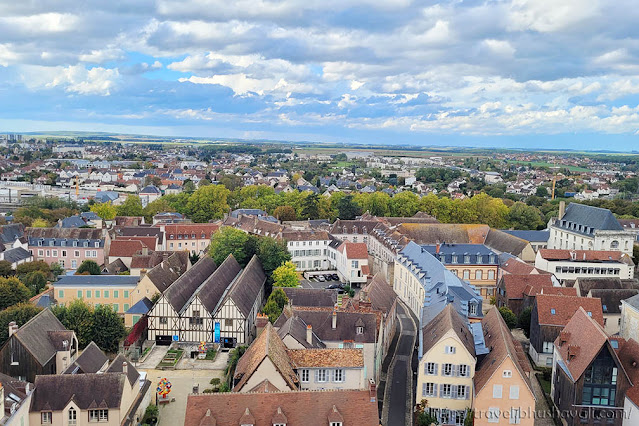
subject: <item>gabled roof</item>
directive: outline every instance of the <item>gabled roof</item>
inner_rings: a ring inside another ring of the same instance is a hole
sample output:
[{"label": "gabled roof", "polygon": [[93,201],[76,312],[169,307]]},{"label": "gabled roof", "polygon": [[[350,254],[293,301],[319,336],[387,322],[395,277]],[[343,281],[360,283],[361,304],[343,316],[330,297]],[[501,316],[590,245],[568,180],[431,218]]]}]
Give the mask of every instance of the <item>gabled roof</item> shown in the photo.
[{"label": "gabled roof", "polygon": [[477,395],[481,391],[506,358],[510,358],[521,378],[525,382],[529,389],[530,395],[534,396],[528,374],[531,370],[530,363],[524,354],[523,356],[523,350],[519,342],[515,342],[499,311],[496,307],[492,307],[482,320],[481,322],[484,333],[485,345],[491,351],[477,363],[474,379],[473,379]]},{"label": "gabled roof", "polygon": [[621,262],[624,253],[619,251],[587,250],[573,250],[551,249],[539,249],[538,252],[541,258],[551,261],[556,260],[580,262]]},{"label": "gabled roof", "polygon": [[141,277],[126,275],[66,275],[61,277],[58,281],[54,283],[54,287],[93,287],[124,286],[135,287]]},{"label": "gabled roof", "polygon": [[610,230],[621,231],[623,228],[610,210],[577,203],[570,203],[566,208],[564,216],[555,222],[555,226],[558,226],[561,221],[569,222],[582,225],[591,228],[599,230]]},{"label": "gabled roof", "polygon": [[255,254],[233,284],[228,295],[233,301],[242,314],[247,317],[254,305],[266,281],[266,276],[258,257]]},{"label": "gabled roof", "polygon": [[71,400],[81,409],[85,410],[91,407],[111,409],[116,409],[120,407],[124,388],[124,375],[117,373],[104,373],[98,374],[85,374],[37,375],[35,381],[36,390],[31,403],[30,412],[53,411],[62,411]]},{"label": "gabled roof", "polygon": [[153,307],[153,303],[146,297],[144,297],[134,304],[130,309],[125,312],[125,314],[130,314],[143,315],[148,313]]},{"label": "gabled roof", "polygon": [[451,304],[449,304],[427,324],[421,329],[422,340],[420,357],[431,349],[434,345],[438,343],[442,337],[450,331],[454,333],[471,356],[475,357],[475,349],[473,336],[469,329],[468,322],[458,314]]},{"label": "gabled roof", "polygon": [[217,268],[217,266],[211,257],[204,256],[194,265],[177,279],[163,294],[166,299],[176,312],[181,312],[196,290]]},{"label": "gabled roof", "polygon": [[158,265],[157,265],[147,272],[146,276],[151,280],[158,290],[162,293],[182,275],[186,272],[190,264],[189,253],[184,251],[174,253]]},{"label": "gabled roof", "polygon": [[80,228],[26,228],[25,232],[29,238],[36,239],[48,239],[52,238],[59,239],[66,239],[71,240],[75,239],[84,240],[102,240],[102,229]]},{"label": "gabled roof", "polygon": [[114,275],[119,274],[117,273],[128,271],[129,269],[119,257],[116,259],[102,268],[103,273],[105,272],[109,274]]},{"label": "gabled roof", "polygon": [[368,259],[368,254],[367,245],[364,243],[354,243],[346,240],[336,249],[342,253],[344,253],[347,259]]},{"label": "gabled roof", "polygon": [[591,312],[593,320],[603,325],[603,314],[601,300],[597,298],[588,298],[584,297],[538,294],[536,298],[538,321],[540,325],[544,325],[565,326],[570,320],[578,309],[583,308],[587,312]]},{"label": "gabled roof", "polygon": [[234,378],[237,382],[233,391],[239,391],[246,383],[261,364],[265,358],[269,358],[283,379],[291,389],[297,389],[298,378],[294,370],[294,367],[286,351],[286,347],[271,324],[269,322],[264,329],[248,348],[244,354],[239,360],[235,369]]},{"label": "gabled roof", "polygon": [[333,307],[337,302],[337,291],[330,289],[311,289],[299,287],[294,288],[290,287],[282,287],[281,289],[284,291],[291,304],[295,306],[314,306]]},{"label": "gabled roof", "polygon": [[531,274],[537,272],[537,269],[532,265],[526,263],[516,257],[511,257],[501,264],[500,267],[502,270],[507,272],[511,274],[520,274],[518,275],[527,274]]},{"label": "gabled roof", "polygon": [[509,234],[527,241],[532,242],[547,242],[550,236],[550,231],[546,230],[539,231],[535,230],[502,230],[502,232]]},{"label": "gabled roof", "polygon": [[[375,343],[377,335],[377,314],[373,312],[367,312],[336,310],[336,328],[332,328],[332,316],[334,312],[332,308],[318,308],[298,307],[294,306],[292,309],[292,314],[300,317],[307,325],[311,325],[315,334],[324,342],[331,341],[337,341],[352,340],[356,343]],[[361,322],[364,328],[363,334],[356,334],[356,323]],[[279,323],[281,318],[277,318],[276,325]]]},{"label": "gabled roof", "polygon": [[490,228],[489,232],[484,243],[489,247],[498,251],[508,253],[515,255],[518,255],[523,252],[530,243],[527,241],[514,235],[509,234],[499,230]]},{"label": "gabled roof", "polygon": [[[563,368],[567,368],[570,377],[572,378],[573,382],[577,381],[599,353],[602,348],[608,341],[608,337],[602,326],[595,321],[586,312],[581,306],[580,306],[555,341],[554,344],[562,359],[558,364]],[[578,350],[573,352],[573,348],[578,348]],[[571,351],[570,358],[568,351]]]},{"label": "gabled roof", "polygon": [[638,294],[639,294],[639,290],[635,289],[594,289],[590,291],[590,297],[595,298],[599,298],[601,301],[603,312],[605,314],[617,314],[621,313],[621,301],[628,299]]},{"label": "gabled roof", "polygon": [[628,279],[622,280],[617,277],[600,277],[596,278],[577,278],[575,287],[579,289],[581,296],[587,296],[590,291],[596,289],[639,289],[639,281],[632,279]]},{"label": "gabled roof", "polygon": [[279,328],[277,332],[282,341],[288,334],[306,348],[324,348],[325,344],[319,339],[315,333],[312,334],[311,344],[307,340],[307,324],[302,319],[297,316],[292,316],[286,320]]},{"label": "gabled roof", "polygon": [[[40,312],[16,331],[11,338],[16,338],[37,361],[41,365],[45,365],[50,359],[56,355],[57,348],[62,346],[61,341],[57,338],[65,336],[57,335],[50,335],[50,332],[69,332],[56,317],[51,310],[47,308]],[[5,344],[9,344],[9,340]]]},{"label": "gabled roof", "polygon": [[299,369],[307,367],[312,368],[324,367],[325,368],[334,368],[338,367],[347,368],[364,368],[364,360],[363,349],[347,349],[324,348],[320,349],[304,349],[286,350],[294,366]]},{"label": "gabled roof", "polygon": [[99,347],[92,341],[89,344],[76,359],[62,374],[73,374],[96,373],[101,370],[108,361],[108,359]]},{"label": "gabled roof", "polygon": [[363,288],[358,294],[360,299],[364,298],[371,303],[371,307],[374,309],[379,310],[387,314],[390,312],[398,297],[392,286],[388,284],[381,273],[377,273],[373,278],[370,283]]},{"label": "gabled roof", "polygon": [[626,394],[627,397],[634,402],[634,404],[639,406],[639,343],[633,339],[630,339],[625,342],[617,352],[617,354],[631,382],[631,386],[627,389]]},{"label": "gabled roof", "polygon": [[232,254],[229,254],[219,267],[207,278],[196,292],[202,304],[210,314],[214,315],[216,307],[220,302],[226,291],[236,278],[242,269]]},{"label": "gabled roof", "polygon": [[118,354],[108,367],[106,373],[123,373],[123,368],[125,361],[127,364],[127,375],[126,375],[130,385],[132,385],[137,382],[140,375],[131,362],[126,359],[123,354]]},{"label": "gabled roof", "polygon": [[523,299],[523,298],[528,286],[531,286],[533,290],[533,295],[539,293],[543,287],[553,287],[552,274],[527,274],[523,275],[509,274],[504,274],[501,280],[506,292],[507,299]]},{"label": "gabled roof", "polygon": [[116,239],[111,241],[110,246],[109,253],[109,257],[133,257],[137,253],[142,253],[143,248],[149,249],[148,245],[138,239]]},{"label": "gabled roof", "polygon": [[19,262],[19,261],[32,258],[33,255],[28,251],[21,247],[15,247],[17,248],[12,248],[4,252],[4,260],[13,263]]}]

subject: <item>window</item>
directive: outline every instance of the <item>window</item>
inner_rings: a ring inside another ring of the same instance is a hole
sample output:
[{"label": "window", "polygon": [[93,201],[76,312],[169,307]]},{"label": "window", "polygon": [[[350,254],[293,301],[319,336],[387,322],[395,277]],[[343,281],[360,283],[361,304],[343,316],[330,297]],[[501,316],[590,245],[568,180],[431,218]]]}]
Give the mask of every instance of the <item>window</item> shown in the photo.
[{"label": "window", "polygon": [[437,386],[433,383],[423,383],[422,386],[422,396],[435,396],[436,393],[435,386]]},{"label": "window", "polygon": [[334,372],[334,382],[335,382],[339,383],[344,381],[344,370],[342,369],[336,369]]},{"label": "window", "polygon": [[356,329],[356,334],[360,335],[363,334],[364,327],[360,326],[357,326]]},{"label": "window", "polygon": [[[66,257],[67,256],[67,252],[66,250],[62,250],[62,257]],[[62,260],[61,262],[63,262]]]},{"label": "window", "polygon": [[44,251],[40,249],[38,251],[38,256],[39,256],[43,257],[44,255]]},{"label": "window", "polygon": [[301,372],[301,382],[307,383],[308,381],[309,383],[309,370],[307,369],[302,369]]},{"label": "window", "polygon": [[104,290],[103,292],[104,298],[108,298],[109,296],[109,290]]},{"label": "window", "polygon": [[480,270],[476,270],[475,273],[475,279],[478,280],[482,280],[483,276],[482,271]]},{"label": "window", "polygon": [[553,308],[551,308],[551,315],[555,315],[556,314],[556,310]]},{"label": "window", "polygon": [[118,290],[114,290],[113,293],[113,297],[115,298],[119,298],[119,292]]},{"label": "window", "polygon": [[162,324],[168,324],[168,318],[166,317],[160,317],[159,319],[159,323]]},{"label": "window", "polygon": [[327,370],[325,369],[318,369],[320,370],[316,370],[316,382],[326,382],[327,380]]},{"label": "window", "polygon": [[71,267],[72,269],[76,269],[77,267],[77,260],[72,260],[71,263]]},{"label": "window", "polygon": [[234,327],[233,326],[233,319],[225,319],[225,327],[230,328]]},{"label": "window", "polygon": [[477,313],[477,305],[473,303],[469,303],[469,314],[472,315],[476,315]]},{"label": "window", "polygon": [[511,378],[512,376],[512,371],[510,370],[503,370],[502,377],[507,378]]},{"label": "window", "polygon": [[464,263],[469,264],[470,262],[470,256],[468,255],[464,255]]},{"label": "window", "polygon": [[431,362],[424,364],[425,370],[425,374],[428,375],[436,375],[437,373],[437,364]]},{"label": "window", "polygon": [[513,399],[515,400],[519,399],[519,386],[517,385],[511,385],[509,391],[509,399]]},{"label": "window", "polygon": [[89,410],[89,422],[107,422],[108,420],[108,410],[106,409],[97,409],[95,410]]},{"label": "window", "polygon": [[53,257],[58,257],[58,250],[52,250],[52,253]]},{"label": "window", "polygon": [[445,349],[445,353],[448,354],[454,354],[456,353],[456,349],[455,346],[446,346]]},{"label": "window", "polygon": [[42,412],[41,415],[41,423],[44,424],[51,424],[52,422],[52,412]]},{"label": "window", "polygon": [[520,424],[521,420],[521,410],[520,408],[516,408],[512,407],[510,413],[509,420],[509,424]]},{"label": "window", "polygon": [[553,342],[543,342],[543,353],[544,353],[548,354],[553,353]]},{"label": "window", "polygon": [[125,312],[129,310],[129,304],[125,303],[123,306],[123,311]]},{"label": "window", "polygon": [[463,271],[463,279],[467,280],[470,279],[470,270],[466,269],[464,270]]},{"label": "window", "polygon": [[100,290],[95,290],[95,298],[100,298],[101,292]]},{"label": "window", "polygon": [[83,292],[82,290],[78,290],[77,293],[77,297],[81,299],[82,297],[83,299]]},{"label": "window", "polygon": [[452,396],[452,385],[448,384],[444,384],[442,385],[441,386],[441,395],[439,395],[443,398],[451,398]]},{"label": "window", "polygon": [[491,423],[499,423],[500,411],[498,407],[489,407],[488,414],[488,422]]},{"label": "window", "polygon": [[[203,323],[203,318],[200,317],[200,313],[199,310],[194,310],[192,315],[193,316],[189,318],[189,321],[190,325],[202,325]],[[125,304],[125,313],[126,311],[129,306]]]},{"label": "window", "polygon": [[117,313],[119,309],[119,304],[118,305],[117,303],[113,304],[114,313],[115,312]]},{"label": "window", "polygon": [[502,385],[493,385],[493,398],[497,399],[501,399],[502,397]]},{"label": "window", "polygon": [[459,365],[459,376],[464,377],[468,377],[469,373],[469,369],[467,365]]},{"label": "window", "polygon": [[488,273],[488,279],[491,280],[495,279],[495,271],[493,270],[489,270]]},{"label": "window", "polygon": [[92,291],[90,290],[86,290],[86,296],[87,298],[91,298],[92,296]]},{"label": "window", "polygon": [[60,298],[64,298],[64,290],[59,290],[58,293],[58,297]]},{"label": "window", "polygon": [[80,257],[80,251],[76,250],[75,252],[74,250],[74,256],[76,257]]},{"label": "window", "polygon": [[332,422],[331,421],[330,426],[343,426],[343,423],[341,422]]},{"label": "window", "polygon": [[351,265],[352,268],[358,268],[359,264],[360,263],[356,260],[352,260]]},{"label": "window", "polygon": [[467,395],[467,387],[465,386],[459,385],[461,386],[457,386],[457,399],[466,399]]},{"label": "window", "polygon": [[126,290],[124,292],[124,298],[128,299],[129,297],[129,292],[130,291]]},{"label": "window", "polygon": [[75,409],[73,408],[69,408],[68,413],[68,425],[71,426],[77,425],[77,413]]},{"label": "window", "polygon": [[445,376],[452,376],[453,372],[453,364],[446,363],[445,365],[444,363],[443,374]]}]

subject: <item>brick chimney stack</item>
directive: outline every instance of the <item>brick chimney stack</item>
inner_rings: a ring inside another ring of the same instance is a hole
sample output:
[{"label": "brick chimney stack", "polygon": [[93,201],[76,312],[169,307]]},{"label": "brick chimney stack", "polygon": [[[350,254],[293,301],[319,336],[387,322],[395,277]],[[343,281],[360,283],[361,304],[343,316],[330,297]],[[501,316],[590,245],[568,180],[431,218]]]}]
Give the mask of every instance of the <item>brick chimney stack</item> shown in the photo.
[{"label": "brick chimney stack", "polygon": [[257,336],[259,336],[269,322],[268,316],[264,314],[258,313],[256,320]]},{"label": "brick chimney stack", "polygon": [[307,325],[306,336],[306,340],[309,345],[312,345],[313,340],[312,337],[313,333],[312,329],[312,325],[308,324],[310,325]]}]

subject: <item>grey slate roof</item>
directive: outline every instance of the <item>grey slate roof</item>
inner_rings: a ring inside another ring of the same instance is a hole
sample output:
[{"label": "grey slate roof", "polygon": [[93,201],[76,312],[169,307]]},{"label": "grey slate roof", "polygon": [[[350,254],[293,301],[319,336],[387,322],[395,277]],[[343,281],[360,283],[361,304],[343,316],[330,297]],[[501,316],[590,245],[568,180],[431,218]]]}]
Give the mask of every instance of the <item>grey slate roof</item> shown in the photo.
[{"label": "grey slate roof", "polygon": [[188,252],[183,251],[174,253],[161,263],[152,268],[146,275],[153,283],[160,292],[160,293],[164,293],[169,286],[173,284],[181,275],[185,273],[190,262]]},{"label": "grey slate roof", "polygon": [[256,255],[254,255],[231,287],[228,297],[232,299],[237,307],[246,318],[248,316],[258,296],[266,281],[266,276],[262,267],[261,263]]},{"label": "grey slate roof", "polygon": [[96,373],[101,370],[108,361],[108,359],[99,347],[92,341],[82,352],[76,359],[62,374],[73,374]]},{"label": "grey slate roof", "polygon": [[[439,245],[439,253],[437,253],[437,245],[422,245],[422,247],[432,255],[440,260],[444,264],[465,264],[465,256],[467,255],[469,259],[468,264],[477,265],[498,264],[498,260],[497,255],[494,251],[482,244],[451,244],[445,243]],[[453,259],[456,255],[456,261]]]},{"label": "grey slate roof", "polygon": [[24,226],[20,223],[14,224],[0,226],[0,241],[4,244],[12,244],[17,239],[24,237]]},{"label": "grey slate roof", "polygon": [[360,299],[365,294],[373,309],[379,310],[387,314],[390,312],[398,297],[392,286],[387,283],[382,274],[378,273],[373,278],[371,282],[359,292]]},{"label": "grey slate roof", "polygon": [[187,271],[183,274],[172,284],[168,288],[164,293],[164,296],[176,312],[181,312],[196,290],[218,267],[211,257],[203,257]]},{"label": "grey slate roof", "polygon": [[502,232],[509,234],[530,242],[547,242],[550,235],[550,231],[546,230],[537,231],[535,230],[502,230]]},{"label": "grey slate roof", "polygon": [[[296,315],[306,323],[311,325],[315,334],[324,342],[329,341],[337,341],[352,340],[356,343],[372,343],[376,342],[377,326],[376,313],[366,312],[348,311],[336,310],[337,315],[336,328],[332,329],[332,309],[320,308],[308,309],[293,307],[293,315]],[[364,327],[364,334],[356,334],[356,324]],[[274,324],[277,326],[280,319]],[[282,321],[282,326],[286,321]]]},{"label": "grey slate roof", "polygon": [[153,307],[153,303],[146,296],[133,305],[130,309],[125,312],[125,314],[138,314],[143,315],[148,313]]},{"label": "grey slate roof", "polygon": [[591,297],[601,299],[602,308],[604,314],[617,314],[621,313],[621,301],[629,299],[638,294],[639,294],[639,290],[635,289],[593,289],[591,292]]},{"label": "grey slate roof", "polygon": [[288,335],[292,337],[306,348],[326,348],[325,344],[320,340],[313,331],[312,342],[310,345],[306,339],[307,325],[299,316],[292,316],[286,320],[282,326],[278,330],[278,334],[282,340]]},{"label": "grey slate roof", "polygon": [[84,226],[88,225],[87,224],[83,219],[83,218],[78,215],[74,215],[76,216],[72,216],[65,218],[61,219],[59,223],[59,227],[64,228],[78,228]]},{"label": "grey slate roof", "polygon": [[4,252],[4,260],[14,263],[31,258],[32,256],[30,252],[26,250],[21,247],[10,249]]},{"label": "grey slate roof", "polygon": [[117,273],[128,271],[129,269],[119,257],[101,269],[104,274],[105,272],[109,274],[114,275],[119,274]]},{"label": "grey slate roof", "polygon": [[[625,230],[614,216],[610,210],[577,203],[570,203],[566,209],[564,216],[555,222],[555,226],[585,235],[591,235],[595,233],[588,230],[609,230],[620,231]],[[570,224],[582,225],[582,226],[582,230],[570,228]],[[585,230],[583,227],[589,228]]]},{"label": "grey slate roof", "polygon": [[299,288],[283,287],[282,289],[293,306],[332,307],[337,303],[337,291],[328,289],[315,289]]},{"label": "grey slate roof", "polygon": [[62,411],[67,405],[72,399],[82,410],[93,408],[115,409],[120,407],[123,392],[124,376],[118,373],[105,373],[101,374],[73,374],[51,375],[37,375],[35,381],[36,390],[31,403],[30,412],[51,411]]},{"label": "grey slate roof", "polygon": [[127,286],[134,287],[138,284],[139,276],[120,275],[65,275],[58,281],[54,283],[54,287],[76,287],[80,286],[87,287],[92,287]]},{"label": "grey slate roof", "polygon": [[140,374],[135,368],[130,361],[127,360],[122,354],[118,354],[118,355],[111,363],[105,372],[108,373],[122,373],[123,369],[123,363],[127,361],[127,377],[131,386],[138,380]]},{"label": "grey slate roof", "polygon": [[448,331],[452,330],[457,336],[468,352],[475,358],[475,351],[474,338],[469,328],[468,320],[460,316],[456,311],[452,305],[447,305],[444,309],[429,322],[421,328],[419,357],[420,358],[434,346]]},{"label": "grey slate roof", "polygon": [[515,236],[496,229],[491,228],[488,233],[485,240],[485,245],[495,250],[512,254],[518,256],[523,252],[530,242]]},{"label": "grey slate roof", "polygon": [[629,305],[638,310],[639,310],[639,295],[635,295],[630,298],[625,300],[625,303],[629,304]]},{"label": "grey slate roof", "polygon": [[41,365],[45,365],[52,357],[56,355],[57,348],[62,346],[58,338],[65,336],[52,334],[49,332],[58,332],[63,331],[68,332],[59,320],[55,316],[50,309],[44,309],[29,321],[20,327],[13,335],[26,349]]},{"label": "grey slate roof", "polygon": [[216,308],[226,291],[236,278],[242,269],[232,254],[230,254],[215,271],[212,275],[205,280],[197,292],[202,303],[209,313],[214,314]]},{"label": "grey slate roof", "polygon": [[96,241],[100,248],[104,247],[104,240],[102,237],[102,230],[89,228],[26,228],[25,232],[28,237],[29,245],[34,246],[38,246],[38,241],[42,241],[41,246],[49,246],[50,241],[53,241],[53,246],[61,246],[62,241],[65,241],[67,247],[73,247],[73,242],[78,241],[78,247],[84,247],[85,242],[89,243],[86,247],[95,247]]}]

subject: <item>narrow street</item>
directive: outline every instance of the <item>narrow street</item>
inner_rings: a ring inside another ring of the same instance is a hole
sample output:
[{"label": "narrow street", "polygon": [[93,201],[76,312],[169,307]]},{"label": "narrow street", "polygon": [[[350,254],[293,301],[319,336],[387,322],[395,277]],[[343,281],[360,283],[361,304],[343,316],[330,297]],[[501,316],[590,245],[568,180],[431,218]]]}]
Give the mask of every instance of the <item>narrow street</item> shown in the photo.
[{"label": "narrow street", "polygon": [[384,406],[382,414],[382,424],[389,426],[406,426],[412,424],[412,415],[414,388],[413,378],[416,365],[413,361],[417,329],[415,322],[408,310],[403,304],[398,303],[397,310],[400,333],[387,376],[384,399]]}]

